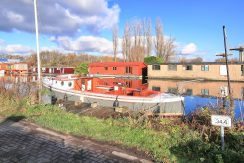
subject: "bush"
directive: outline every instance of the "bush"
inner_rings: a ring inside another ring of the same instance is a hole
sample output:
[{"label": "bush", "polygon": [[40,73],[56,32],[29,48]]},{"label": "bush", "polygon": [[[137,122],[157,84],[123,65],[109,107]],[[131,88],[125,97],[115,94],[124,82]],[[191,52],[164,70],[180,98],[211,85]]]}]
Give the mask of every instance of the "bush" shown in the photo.
[{"label": "bush", "polygon": [[75,73],[80,75],[84,75],[88,74],[88,64],[86,63],[81,63],[75,67]]},{"label": "bush", "polygon": [[144,63],[149,65],[150,64],[162,64],[163,63],[163,59],[159,57],[151,56],[147,57],[144,58]]}]

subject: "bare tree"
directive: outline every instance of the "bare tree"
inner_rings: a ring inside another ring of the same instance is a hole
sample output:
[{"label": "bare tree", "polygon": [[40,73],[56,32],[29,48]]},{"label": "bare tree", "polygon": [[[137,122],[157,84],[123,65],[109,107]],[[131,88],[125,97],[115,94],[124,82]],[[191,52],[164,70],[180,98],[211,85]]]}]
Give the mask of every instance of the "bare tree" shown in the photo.
[{"label": "bare tree", "polygon": [[113,29],[113,48],[114,58],[114,62],[118,61],[117,60],[117,56],[118,42],[118,26],[114,26]]},{"label": "bare tree", "polygon": [[131,47],[131,24],[127,22],[125,25],[124,30],[124,32],[122,44],[122,50],[124,58],[125,62],[126,61],[130,60],[131,54],[130,55]]},{"label": "bare tree", "polygon": [[176,41],[171,37],[169,38],[164,41],[163,54],[163,60],[166,62],[168,62],[170,58],[170,56],[174,56],[175,54],[175,47],[176,47],[174,43]]},{"label": "bare tree", "polygon": [[141,21],[136,19],[132,22],[134,41],[134,43],[131,48],[131,52],[132,54],[130,60],[133,61],[138,61],[140,60],[141,50],[142,50],[141,43],[141,30],[142,32],[141,28],[142,30]]},{"label": "bare tree", "polygon": [[156,21],[155,32],[156,32],[155,45],[156,54],[158,57],[162,57],[163,53],[164,39],[162,26],[161,22],[159,18],[158,17]]},{"label": "bare tree", "polygon": [[146,48],[146,56],[149,56],[151,54],[152,48],[152,41],[151,26],[151,19],[144,19],[143,24],[144,41],[144,45]]},{"label": "bare tree", "polygon": [[[135,20],[131,23],[133,31],[133,44],[131,46],[131,54],[130,61],[143,61],[146,54],[147,49],[145,41],[146,39],[146,33],[149,33],[145,31],[151,31],[145,28],[147,28],[147,27],[143,20]],[[148,40],[150,40],[149,38]]]},{"label": "bare tree", "polygon": [[168,62],[170,57],[171,56],[175,54],[175,48],[174,39],[170,37],[171,38],[166,39],[164,38],[163,29],[160,19],[157,18],[156,23],[155,29],[156,33],[155,44],[155,48],[157,56],[163,58],[164,62]]},{"label": "bare tree", "polygon": [[127,57],[126,52],[126,40],[123,35],[122,44],[122,49],[123,61],[126,62],[126,55]]},{"label": "bare tree", "polygon": [[[140,20],[135,19],[135,20],[128,23],[128,21],[126,24],[124,28],[124,33],[122,43],[122,50],[124,61],[143,61],[145,56],[149,56],[151,54],[153,43],[153,38],[151,30],[151,20],[149,19]],[[154,45],[155,45],[155,49],[157,56],[163,58],[164,62],[168,62],[171,56],[175,54],[175,48],[174,39],[170,37],[170,38],[165,39],[163,32],[163,28],[161,23],[159,19],[157,19],[155,28],[156,34]]]}]

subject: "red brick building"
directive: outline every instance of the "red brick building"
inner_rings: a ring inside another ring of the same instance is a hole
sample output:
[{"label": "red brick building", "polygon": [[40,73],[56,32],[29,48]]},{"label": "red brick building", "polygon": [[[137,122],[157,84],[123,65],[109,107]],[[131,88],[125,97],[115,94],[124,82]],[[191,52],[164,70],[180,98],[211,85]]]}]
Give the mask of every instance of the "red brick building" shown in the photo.
[{"label": "red brick building", "polygon": [[142,62],[101,62],[99,63],[93,63],[89,64],[89,75],[100,76],[122,76],[141,77],[146,75],[147,70],[147,66]]}]

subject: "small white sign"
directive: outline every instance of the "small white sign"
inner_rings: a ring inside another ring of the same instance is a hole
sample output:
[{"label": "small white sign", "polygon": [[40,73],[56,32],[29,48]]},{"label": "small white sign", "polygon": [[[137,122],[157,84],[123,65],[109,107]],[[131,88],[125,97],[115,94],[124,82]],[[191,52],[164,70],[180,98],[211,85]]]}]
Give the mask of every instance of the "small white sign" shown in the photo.
[{"label": "small white sign", "polygon": [[219,126],[227,127],[231,127],[231,118],[229,116],[217,115],[211,115],[211,121],[212,125]]}]

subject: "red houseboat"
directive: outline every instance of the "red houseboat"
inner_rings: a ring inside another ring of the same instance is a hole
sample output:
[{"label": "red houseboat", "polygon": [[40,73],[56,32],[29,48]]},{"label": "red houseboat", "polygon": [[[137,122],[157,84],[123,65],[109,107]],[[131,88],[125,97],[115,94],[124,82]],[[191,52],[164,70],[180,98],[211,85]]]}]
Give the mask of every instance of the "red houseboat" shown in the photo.
[{"label": "red houseboat", "polygon": [[79,100],[83,102],[90,103],[97,102],[100,106],[104,106],[113,107],[116,100],[120,107],[126,107],[130,109],[137,109],[156,110],[161,113],[178,114],[183,114],[183,103],[184,99],[183,97],[165,93],[149,90],[147,88],[147,83],[143,83],[141,79],[135,78],[111,78],[79,77],[75,75],[62,75],[55,77],[44,77],[43,82],[44,86],[51,89],[58,97],[62,96],[67,95],[74,100]]},{"label": "red houseboat", "polygon": [[89,73],[90,76],[97,76],[95,77],[105,76],[127,77],[139,77],[146,76],[147,70],[147,66],[142,62],[103,62],[99,63],[92,63],[88,65]]}]

